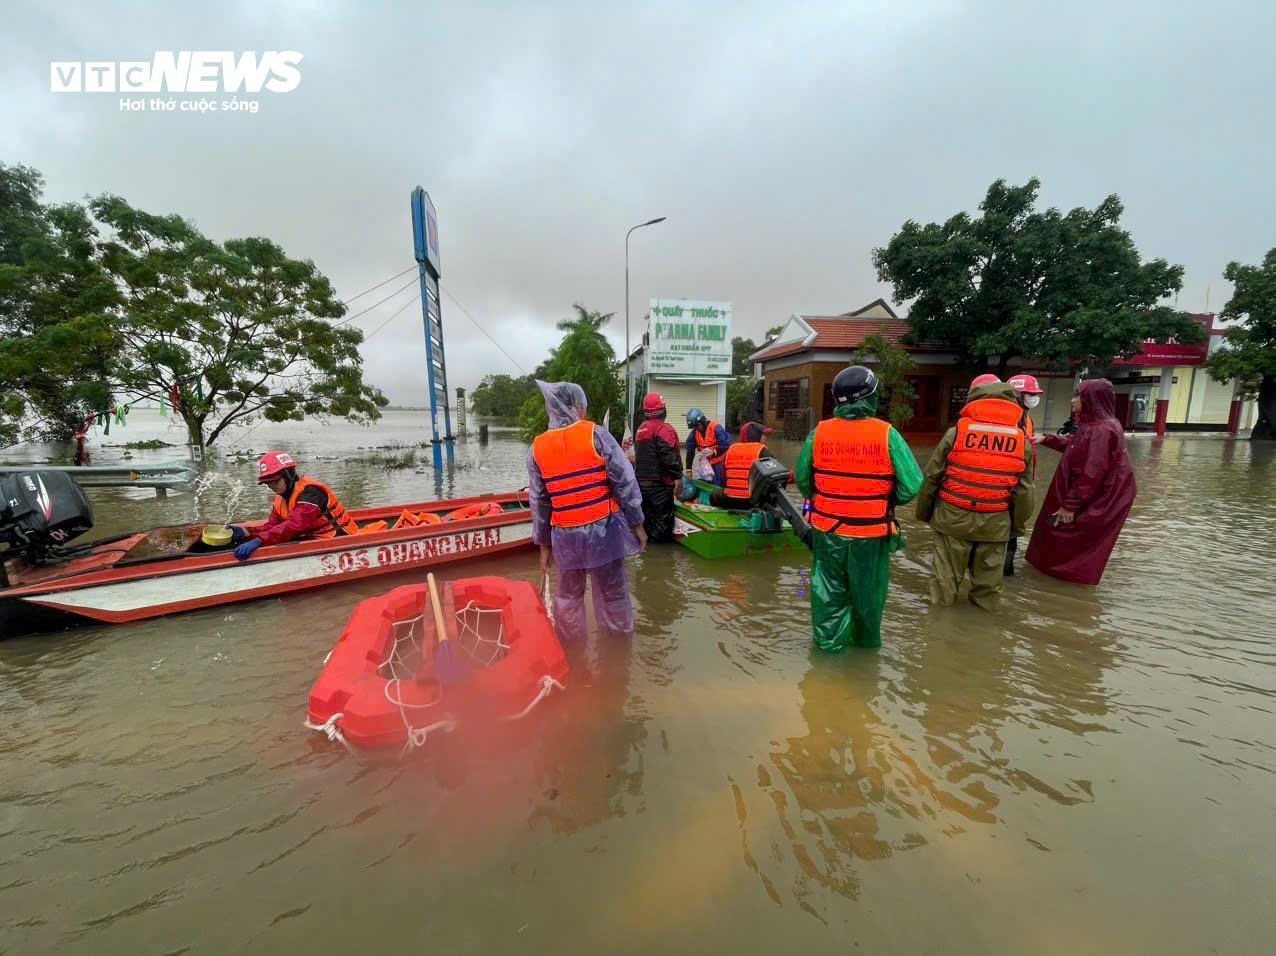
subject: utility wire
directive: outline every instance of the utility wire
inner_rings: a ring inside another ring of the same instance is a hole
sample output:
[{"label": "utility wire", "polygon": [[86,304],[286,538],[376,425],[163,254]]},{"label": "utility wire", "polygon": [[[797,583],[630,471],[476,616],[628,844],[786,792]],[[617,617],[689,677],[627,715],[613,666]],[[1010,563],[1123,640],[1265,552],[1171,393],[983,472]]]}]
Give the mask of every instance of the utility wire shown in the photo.
[{"label": "utility wire", "polygon": [[456,299],[448,289],[439,285],[442,290],[461,311],[505,356],[523,375],[528,375],[526,371],[500,344],[496,339],[492,337],[464,306]]},{"label": "utility wire", "polygon": [[366,342],[385,327],[386,325],[409,306],[416,304],[419,300],[419,292],[402,305],[392,314],[373,330],[365,334],[363,341]]},{"label": "utility wire", "polygon": [[334,327],[345,325],[364,315],[393,298],[414,284],[418,283],[418,279],[414,277],[407,283],[387,296],[359,312],[345,318],[338,322],[334,323]]},{"label": "utility wire", "polygon": [[392,276],[354,296],[346,300],[342,300],[344,305],[349,305],[355,300],[379,288],[417,268],[418,267],[414,264],[396,275]]}]

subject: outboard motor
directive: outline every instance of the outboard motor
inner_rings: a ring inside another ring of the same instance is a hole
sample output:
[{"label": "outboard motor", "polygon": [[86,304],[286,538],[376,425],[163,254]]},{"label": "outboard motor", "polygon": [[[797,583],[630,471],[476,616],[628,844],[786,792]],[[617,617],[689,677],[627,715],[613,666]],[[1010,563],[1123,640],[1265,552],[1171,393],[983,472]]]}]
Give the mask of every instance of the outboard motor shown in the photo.
[{"label": "outboard motor", "polygon": [[0,478],[0,541],[10,548],[2,557],[23,556],[32,564],[41,563],[60,547],[92,528],[93,522],[92,506],[79,485],[68,475],[60,471],[12,472]]},{"label": "outboard motor", "polygon": [[775,458],[758,458],[751,467],[749,477],[750,504],[753,508],[776,514],[789,521],[798,537],[807,547],[811,549],[811,529],[798,508],[783,492],[789,481],[790,470]]}]

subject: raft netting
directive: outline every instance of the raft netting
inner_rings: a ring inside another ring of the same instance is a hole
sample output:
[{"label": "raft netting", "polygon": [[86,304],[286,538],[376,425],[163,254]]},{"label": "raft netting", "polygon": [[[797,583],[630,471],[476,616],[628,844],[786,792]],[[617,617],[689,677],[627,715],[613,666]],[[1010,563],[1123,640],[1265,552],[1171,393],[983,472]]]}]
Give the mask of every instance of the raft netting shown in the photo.
[{"label": "raft netting", "polygon": [[[452,731],[457,722],[449,717],[416,725],[410,714],[428,711],[440,705],[446,696],[442,682],[431,681],[434,691],[432,699],[413,704],[402,699],[398,689],[403,681],[417,683],[417,673],[426,667],[433,672],[433,656],[439,643],[435,641],[428,649],[429,659],[425,660],[426,613],[430,613],[428,602],[421,615],[393,623],[393,642],[389,654],[378,669],[388,677],[384,689],[385,697],[398,708],[407,733],[406,751],[422,746],[435,731]],[[448,641],[461,651],[470,667],[476,669],[489,667],[501,660],[512,649],[504,640],[503,609],[479,607],[472,601],[455,613],[457,634]],[[523,711],[506,719],[514,720],[523,718],[556,687],[561,690],[563,685],[546,674],[541,681],[540,692]],[[329,738],[348,745],[335,723],[343,714],[337,713],[321,726],[306,722],[308,728],[326,733]],[[485,629],[492,629],[488,622],[494,622],[495,636],[485,636]],[[542,589],[547,593],[547,580]]]}]

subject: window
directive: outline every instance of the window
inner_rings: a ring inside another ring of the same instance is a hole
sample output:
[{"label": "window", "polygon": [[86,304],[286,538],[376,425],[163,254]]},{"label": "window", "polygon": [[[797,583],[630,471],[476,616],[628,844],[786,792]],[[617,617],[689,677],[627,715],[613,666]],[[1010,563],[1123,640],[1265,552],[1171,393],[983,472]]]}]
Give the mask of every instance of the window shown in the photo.
[{"label": "window", "polygon": [[779,381],[773,380],[769,383],[768,392],[768,397],[767,406],[768,410],[774,412],[778,410]]}]

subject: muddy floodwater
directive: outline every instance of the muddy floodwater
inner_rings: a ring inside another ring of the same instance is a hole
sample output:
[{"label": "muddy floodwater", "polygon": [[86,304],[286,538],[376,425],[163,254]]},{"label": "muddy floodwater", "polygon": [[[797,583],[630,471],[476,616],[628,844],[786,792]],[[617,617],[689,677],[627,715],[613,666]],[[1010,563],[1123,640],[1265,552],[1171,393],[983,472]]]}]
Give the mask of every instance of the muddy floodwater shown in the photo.
[{"label": "muddy floodwater", "polygon": [[[811,650],[805,551],[710,563],[677,546],[655,548],[628,566],[637,615],[634,641],[573,648],[569,688],[499,734],[458,732],[404,758],[360,759],[302,727],[308,691],[355,603],[414,577],[402,575],[137,624],[10,640],[0,645],[0,951],[8,953],[913,953],[1271,953],[1276,924],[1276,456],[1241,440],[1132,438],[1140,496],[1100,587],[1069,586],[1028,570],[1009,581],[1000,612],[928,608],[929,532],[904,511],[908,547],[895,561],[881,649],[827,657]],[[374,431],[339,425],[264,426],[226,449],[288,447],[352,507],[523,487],[525,448],[507,431],[462,446],[450,475],[350,462],[366,446],[420,438],[419,416],[394,412]],[[186,520],[223,520],[231,485],[245,481],[236,516],[265,515],[269,498],[252,484],[252,464],[221,460],[222,480],[201,496],[96,490],[97,535]],[[537,558],[530,552],[446,569],[448,577],[490,572],[536,582]],[[141,413],[105,441],[177,436],[155,413]],[[135,453],[138,463],[179,457],[170,449]],[[1043,450],[1042,490],[1059,457]],[[123,454],[102,448],[97,464]]]}]

